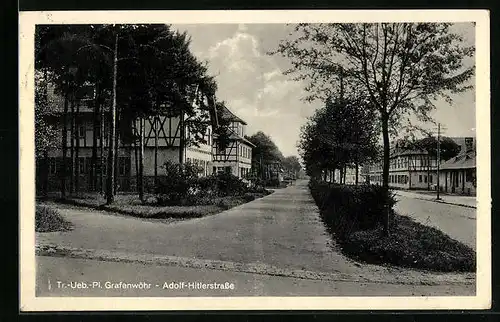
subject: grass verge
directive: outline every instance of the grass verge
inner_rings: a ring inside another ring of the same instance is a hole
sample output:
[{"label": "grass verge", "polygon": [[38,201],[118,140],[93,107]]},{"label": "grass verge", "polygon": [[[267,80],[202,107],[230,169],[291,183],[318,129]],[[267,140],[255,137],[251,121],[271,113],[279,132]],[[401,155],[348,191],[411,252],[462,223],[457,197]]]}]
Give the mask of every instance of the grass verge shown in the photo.
[{"label": "grass verge", "polygon": [[108,205],[105,204],[106,200],[101,195],[88,193],[77,196],[53,200],[59,203],[85,207],[112,212],[135,217],[153,219],[183,219],[198,218],[218,213],[265,196],[268,193],[249,193],[239,196],[234,196],[216,197],[200,199],[195,204],[186,206],[161,206],[156,204],[157,200],[154,196],[148,196],[145,203],[143,205],[136,195],[116,195],[114,204]]},{"label": "grass verge", "polygon": [[346,254],[355,259],[374,264],[390,264],[396,266],[446,272],[474,272],[476,267],[475,251],[466,245],[451,238],[439,230],[416,222],[409,217],[393,214],[391,232],[390,237],[382,237],[382,229],[380,225],[373,229],[355,232],[341,241],[342,248]]},{"label": "grass verge", "polygon": [[64,219],[57,211],[46,206],[37,205],[35,215],[35,232],[47,232],[68,231],[72,229],[72,224]]},{"label": "grass verge", "polygon": [[[389,238],[383,236],[381,223],[383,207],[376,203],[382,203],[384,198],[377,187],[332,186],[320,182],[310,181],[310,190],[319,208],[322,219],[332,236],[337,242],[345,255],[356,260],[372,264],[387,264],[402,267],[445,272],[473,272],[476,268],[476,252],[468,246],[451,238],[440,230],[415,222],[411,218],[391,212],[391,229]],[[377,198],[370,198],[372,194]]]}]

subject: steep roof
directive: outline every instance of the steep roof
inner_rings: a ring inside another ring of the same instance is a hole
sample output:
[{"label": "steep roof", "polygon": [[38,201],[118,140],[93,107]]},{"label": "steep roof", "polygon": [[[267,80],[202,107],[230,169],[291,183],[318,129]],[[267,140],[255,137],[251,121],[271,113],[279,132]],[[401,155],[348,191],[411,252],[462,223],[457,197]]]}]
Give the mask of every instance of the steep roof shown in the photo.
[{"label": "steep roof", "polygon": [[239,122],[245,125],[247,125],[247,123],[243,120],[237,116],[226,107],[223,107],[220,112],[221,112],[221,117],[225,119],[230,121]]},{"label": "steep roof", "polygon": [[239,135],[236,133],[232,132],[230,136],[230,139],[233,140],[238,140],[243,142],[251,146],[251,147],[255,147],[255,144],[254,144],[248,140],[244,137]]},{"label": "steep roof", "polygon": [[471,169],[476,168],[476,155],[475,151],[471,151],[467,153],[462,153],[453,158],[449,160],[448,160],[441,165],[441,169],[443,170],[462,169]]}]

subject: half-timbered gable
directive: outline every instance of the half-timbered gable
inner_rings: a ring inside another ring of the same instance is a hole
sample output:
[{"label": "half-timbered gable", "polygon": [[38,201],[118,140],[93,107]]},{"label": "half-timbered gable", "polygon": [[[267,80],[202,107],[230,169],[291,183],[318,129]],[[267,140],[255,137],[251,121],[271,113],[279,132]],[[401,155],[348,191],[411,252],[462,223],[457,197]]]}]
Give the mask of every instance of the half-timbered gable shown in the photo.
[{"label": "half-timbered gable", "polygon": [[212,148],[213,160],[212,172],[224,172],[232,174],[245,179],[251,168],[251,160],[253,144],[244,137],[246,133],[246,127],[247,123],[235,115],[229,109],[225,108],[221,112],[222,117],[229,122],[229,132],[230,130],[229,142],[225,148],[221,148],[215,141]]},{"label": "half-timbered gable", "polygon": [[[200,175],[205,175],[209,174],[212,160],[212,146],[213,142],[212,135],[212,114],[209,109],[203,109],[194,102],[194,107],[192,115],[175,113],[173,110],[164,107],[164,112],[157,115],[146,117],[143,124],[144,128],[144,176],[153,176],[155,171],[155,163],[159,175],[162,175],[162,166],[168,161],[179,163],[181,157],[183,163],[188,162],[199,166],[201,170]],[[136,119],[133,127],[137,137],[139,135],[140,119]],[[205,105],[209,105],[207,101]]]}]

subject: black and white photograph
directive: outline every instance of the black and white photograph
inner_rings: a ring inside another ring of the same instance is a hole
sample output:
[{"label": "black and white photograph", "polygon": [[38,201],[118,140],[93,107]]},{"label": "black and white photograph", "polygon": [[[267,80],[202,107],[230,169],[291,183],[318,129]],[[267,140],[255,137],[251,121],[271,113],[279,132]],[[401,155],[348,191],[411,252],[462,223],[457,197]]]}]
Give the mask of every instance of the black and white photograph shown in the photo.
[{"label": "black and white photograph", "polygon": [[20,12],[20,238],[21,310],[46,311],[96,310],[301,309],[485,309],[491,306],[490,211],[489,20],[487,11],[474,10],[390,11],[262,11]]}]

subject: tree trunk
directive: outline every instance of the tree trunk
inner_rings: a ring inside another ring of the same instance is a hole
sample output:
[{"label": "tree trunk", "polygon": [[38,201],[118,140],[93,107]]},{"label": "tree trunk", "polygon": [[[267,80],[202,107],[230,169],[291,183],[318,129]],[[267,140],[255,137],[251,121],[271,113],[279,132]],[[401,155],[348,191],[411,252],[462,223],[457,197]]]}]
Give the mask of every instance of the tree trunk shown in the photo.
[{"label": "tree trunk", "polygon": [[430,181],[430,155],[428,155],[427,160],[427,180],[428,190],[431,190]]},{"label": "tree trunk", "polygon": [[49,171],[49,164],[48,149],[45,149],[44,153],[43,162],[44,163],[42,169],[43,167],[43,183],[42,192],[44,197],[48,197],[48,191]]},{"label": "tree trunk", "polygon": [[[139,170],[138,149],[137,138],[134,134],[134,153],[135,165],[136,183],[136,190],[139,191],[139,186],[138,188],[139,182]],[[137,126],[137,122],[135,121],[134,120],[135,124],[134,123],[135,130],[135,134],[139,133],[138,132]]]},{"label": "tree trunk", "polygon": [[347,166],[344,166],[344,169],[343,176],[344,174],[343,183],[346,184],[346,180]]},{"label": "tree trunk", "polygon": [[104,191],[104,171],[105,163],[104,146],[105,138],[104,140],[105,134],[105,115],[104,106],[101,106],[100,115],[100,162],[99,187],[101,195]]},{"label": "tree trunk", "polygon": [[355,185],[358,186],[358,174],[359,176],[358,162],[356,162],[355,165]]},{"label": "tree trunk", "polygon": [[75,153],[76,166],[75,169],[75,192],[78,193],[80,188],[80,101],[79,99],[76,103],[75,125],[76,131],[76,139],[75,146],[76,144]]},{"label": "tree trunk", "polygon": [[71,136],[70,151],[71,162],[70,169],[71,173],[70,178],[70,194],[74,193],[74,173],[75,163],[74,154],[75,132],[75,101],[73,97],[71,99],[71,133],[70,138]]},{"label": "tree trunk", "polygon": [[106,203],[111,204],[114,200],[114,163],[114,147],[113,147],[116,134],[116,95],[117,71],[117,66],[118,58],[117,60],[118,40],[118,33],[116,33],[115,38],[114,58],[113,71],[113,95],[111,111],[111,123],[109,129],[110,134],[109,137],[108,169],[107,184],[107,199]]},{"label": "tree trunk", "polygon": [[[382,186],[388,195],[389,189],[389,167],[390,147],[388,125],[388,116],[385,112],[382,116],[382,123],[383,145],[383,165]],[[383,227],[383,236],[389,236],[390,223],[389,222],[389,212],[390,210],[386,204],[386,209],[384,214]]]},{"label": "tree trunk", "polygon": [[184,162],[184,157],[185,139],[185,135],[184,114],[182,109],[179,116],[180,135],[179,146],[179,164],[181,164],[181,166]]},{"label": "tree trunk", "polygon": [[80,124],[80,117],[79,113],[80,109],[80,100],[77,100],[76,103],[75,125],[76,131],[75,135],[76,139],[75,158],[76,163],[75,172],[75,193],[79,193],[80,171],[80,161],[79,157],[80,149],[80,128],[79,130]]},{"label": "tree trunk", "polygon": [[92,191],[97,191],[97,170],[96,172],[97,166],[97,135],[99,128],[98,117],[100,113],[99,96],[99,90],[96,83],[96,96],[94,99],[93,122],[92,148],[91,165],[90,183],[90,187]]},{"label": "tree trunk", "polygon": [[119,166],[118,168],[119,162],[119,151],[120,135],[119,126],[120,122],[121,114],[117,108],[116,113],[116,123],[114,149],[114,179],[113,186],[114,194],[116,195],[118,188]]},{"label": "tree trunk", "polygon": [[67,124],[68,106],[69,102],[68,95],[66,92],[64,99],[63,123],[62,130],[62,152],[63,156],[62,159],[61,182],[61,198],[64,199],[66,198],[66,188],[67,164]]},{"label": "tree trunk", "polygon": [[154,184],[155,188],[157,187],[158,183],[158,128],[157,128],[159,123],[157,117],[158,116],[154,116],[154,132],[155,138],[154,145],[155,143],[154,150]]},{"label": "tree trunk", "polygon": [[140,131],[139,152],[139,186],[138,184],[139,190],[139,197],[142,203],[143,201],[144,203],[144,120],[141,116],[140,121]]}]

